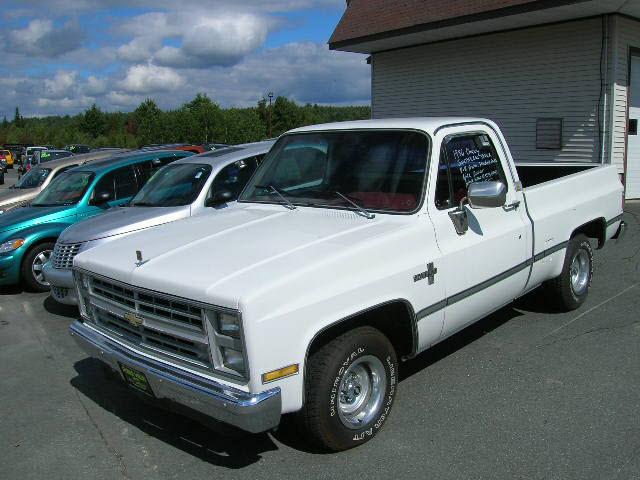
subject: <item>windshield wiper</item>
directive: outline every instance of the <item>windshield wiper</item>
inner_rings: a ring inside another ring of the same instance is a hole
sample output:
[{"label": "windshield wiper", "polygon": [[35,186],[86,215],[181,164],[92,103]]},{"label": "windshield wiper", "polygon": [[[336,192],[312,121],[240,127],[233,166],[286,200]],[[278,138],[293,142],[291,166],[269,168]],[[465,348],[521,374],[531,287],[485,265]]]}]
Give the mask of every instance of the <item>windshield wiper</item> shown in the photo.
[{"label": "windshield wiper", "polygon": [[278,195],[283,201],[285,207],[291,210],[295,210],[297,207],[286,198],[284,194],[289,194],[288,193],[272,185],[255,185],[255,188],[259,188],[272,191]]},{"label": "windshield wiper", "polygon": [[128,206],[134,207],[138,206],[143,207],[149,207],[156,206],[156,204],[151,202],[137,202],[133,203],[129,203]]},{"label": "windshield wiper", "polygon": [[372,213],[363,208],[363,207],[343,194],[337,191],[334,193],[337,195],[353,206],[353,207],[367,219],[371,219],[375,218],[375,214]]}]

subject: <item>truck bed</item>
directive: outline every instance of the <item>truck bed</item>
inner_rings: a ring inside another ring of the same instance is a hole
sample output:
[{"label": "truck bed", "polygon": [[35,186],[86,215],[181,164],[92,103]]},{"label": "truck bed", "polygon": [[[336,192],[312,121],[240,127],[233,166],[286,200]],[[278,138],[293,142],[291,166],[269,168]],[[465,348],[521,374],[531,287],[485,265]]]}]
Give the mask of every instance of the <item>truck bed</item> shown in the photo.
[{"label": "truck bed", "polygon": [[545,162],[543,163],[516,163],[516,168],[521,182],[524,188],[533,186],[550,181],[595,168],[601,165],[591,163],[587,164],[583,163],[578,164],[574,163],[553,163]]}]

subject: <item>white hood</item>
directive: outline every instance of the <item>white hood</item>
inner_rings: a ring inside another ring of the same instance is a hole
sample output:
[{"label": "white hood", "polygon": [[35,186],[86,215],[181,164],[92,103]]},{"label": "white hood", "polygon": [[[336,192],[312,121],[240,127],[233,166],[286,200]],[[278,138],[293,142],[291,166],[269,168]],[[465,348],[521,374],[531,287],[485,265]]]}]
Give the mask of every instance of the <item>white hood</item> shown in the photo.
[{"label": "white hood", "polygon": [[[194,217],[138,232],[97,247],[77,256],[74,263],[77,267],[134,285],[191,299],[235,308],[240,298],[254,295],[276,283],[281,286],[304,271],[310,272],[328,260],[362,247],[381,235],[400,230],[406,223],[399,217],[380,215],[371,221],[350,211],[306,208],[288,210],[278,205],[237,205],[217,214]],[[136,250],[141,250],[144,264],[136,268]]]}]

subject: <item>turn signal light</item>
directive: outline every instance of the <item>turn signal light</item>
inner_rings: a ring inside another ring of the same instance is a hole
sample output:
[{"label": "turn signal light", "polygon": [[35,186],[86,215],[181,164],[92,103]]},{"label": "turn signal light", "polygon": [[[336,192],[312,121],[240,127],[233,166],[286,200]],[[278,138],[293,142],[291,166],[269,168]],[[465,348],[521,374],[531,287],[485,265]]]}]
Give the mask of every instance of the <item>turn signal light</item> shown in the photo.
[{"label": "turn signal light", "polygon": [[262,374],[262,378],[263,384],[272,382],[276,380],[298,374],[299,372],[299,364],[295,364],[276,370]]}]

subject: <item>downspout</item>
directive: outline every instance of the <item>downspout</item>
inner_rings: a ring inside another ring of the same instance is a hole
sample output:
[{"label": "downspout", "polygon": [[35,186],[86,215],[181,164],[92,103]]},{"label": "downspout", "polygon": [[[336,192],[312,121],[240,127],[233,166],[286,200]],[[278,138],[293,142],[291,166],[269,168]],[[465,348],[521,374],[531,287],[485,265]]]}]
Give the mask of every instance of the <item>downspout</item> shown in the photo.
[{"label": "downspout", "polygon": [[[599,164],[605,163],[606,146],[608,141],[607,126],[609,125],[607,111],[608,113],[609,69],[609,49],[610,45],[609,38],[609,15],[604,15],[602,21],[602,51],[600,67],[602,109],[598,114],[600,118],[600,126],[599,137],[600,141]],[[611,151],[608,155],[611,156]]]}]

